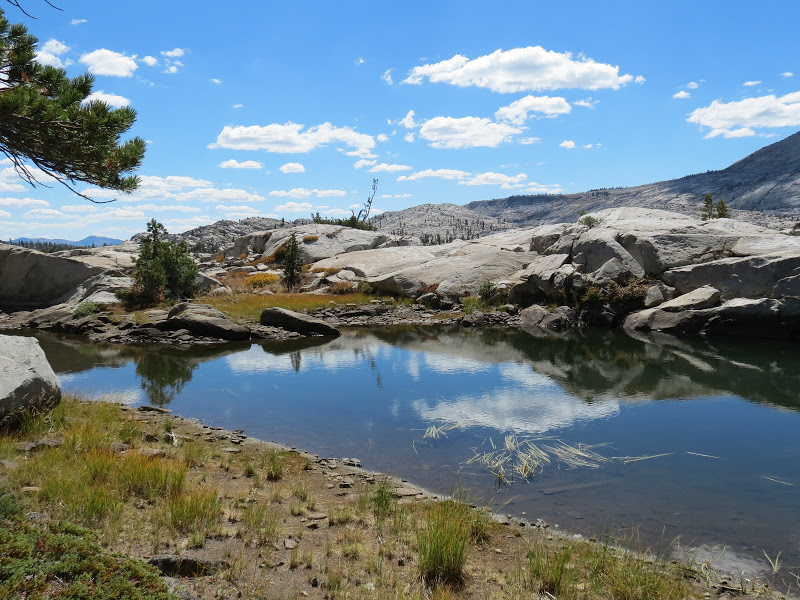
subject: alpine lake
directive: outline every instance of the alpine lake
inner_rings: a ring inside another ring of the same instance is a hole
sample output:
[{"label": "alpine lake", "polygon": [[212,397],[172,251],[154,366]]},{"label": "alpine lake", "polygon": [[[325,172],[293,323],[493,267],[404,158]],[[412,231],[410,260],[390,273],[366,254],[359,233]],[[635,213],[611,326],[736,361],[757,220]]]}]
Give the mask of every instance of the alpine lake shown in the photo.
[{"label": "alpine lake", "polygon": [[438,494],[458,494],[495,511],[535,522],[539,519],[574,536],[615,537],[698,564],[708,562],[732,572],[767,574],[780,552],[781,575],[793,580],[800,564],[800,348],[796,343],[742,339],[677,338],[661,334],[639,335],[620,331],[588,330],[559,334],[518,330],[403,327],[344,329],[342,337],[196,347],[96,345],[74,337],[35,333],[65,390],[86,397],[166,407],[180,415],[328,457],[358,457],[365,468],[403,478]]}]

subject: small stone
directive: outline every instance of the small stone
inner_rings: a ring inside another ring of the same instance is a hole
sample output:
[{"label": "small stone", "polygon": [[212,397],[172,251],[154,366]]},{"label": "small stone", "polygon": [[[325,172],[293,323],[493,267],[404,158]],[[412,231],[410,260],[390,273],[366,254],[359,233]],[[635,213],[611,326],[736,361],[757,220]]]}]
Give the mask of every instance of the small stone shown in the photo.
[{"label": "small stone", "polygon": [[158,459],[166,457],[166,453],[164,450],[156,449],[143,449],[140,453],[150,459]]},{"label": "small stone", "polygon": [[20,493],[27,494],[34,494],[39,493],[40,489],[39,487],[35,486],[24,486],[19,489]]},{"label": "small stone", "polygon": [[415,496],[418,494],[418,491],[416,490],[404,487],[400,487],[395,490],[396,497],[401,498]]},{"label": "small stone", "polygon": [[321,520],[327,518],[327,514],[320,512],[311,512],[307,514],[307,518],[311,520]]},{"label": "small stone", "polygon": [[170,414],[171,410],[153,406],[147,405],[139,406],[137,410],[141,412],[155,412],[161,414]]},{"label": "small stone", "polygon": [[42,439],[37,442],[38,446],[55,447],[60,447],[63,443],[63,438],[48,438],[46,439]]},{"label": "small stone", "polygon": [[503,553],[501,549],[499,548],[494,548],[493,551],[498,554],[502,554]]},{"label": "small stone", "polygon": [[284,547],[289,550],[291,550],[297,547],[298,545],[297,541],[294,540],[290,538],[288,538],[284,540]]},{"label": "small stone", "polygon": [[310,521],[305,524],[305,528],[312,530],[319,529],[320,525],[319,521]]},{"label": "small stone", "polygon": [[0,460],[0,466],[7,470],[11,470],[16,469],[19,465],[19,463],[15,461],[11,460]]},{"label": "small stone", "polygon": [[340,483],[339,484],[339,488],[346,489],[352,488],[354,483],[355,482],[351,479],[345,479]]},{"label": "small stone", "polygon": [[328,489],[332,489],[336,486],[333,484],[332,484],[328,483],[330,484],[326,484],[326,488]]},{"label": "small stone", "polygon": [[231,447],[224,447],[220,450],[227,453],[236,454],[240,453],[243,451],[239,448]]},{"label": "small stone", "polygon": [[109,447],[112,451],[117,452],[123,452],[129,449],[129,445],[125,443],[117,442],[112,442]]},{"label": "small stone", "polygon": [[34,450],[39,447],[37,442],[24,442],[26,443],[21,443],[17,445],[17,450],[20,452],[29,452]]}]

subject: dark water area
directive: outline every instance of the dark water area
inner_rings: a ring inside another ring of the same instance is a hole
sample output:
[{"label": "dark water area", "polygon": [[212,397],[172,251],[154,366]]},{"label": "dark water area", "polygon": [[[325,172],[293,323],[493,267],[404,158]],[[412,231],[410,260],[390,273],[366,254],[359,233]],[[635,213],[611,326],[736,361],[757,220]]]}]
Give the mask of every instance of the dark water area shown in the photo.
[{"label": "dark water area", "polygon": [[[440,494],[460,490],[497,511],[533,520],[540,518],[572,534],[633,536],[652,548],[664,548],[675,541],[699,561],[727,549],[718,565],[739,571],[769,570],[763,552],[791,567],[800,565],[800,349],[796,344],[745,340],[680,339],[661,334],[639,335],[616,331],[582,331],[558,335],[520,331],[406,327],[389,329],[351,329],[340,338],[196,348],[113,346],[36,334],[65,389],[98,398],[108,394],[127,403],[165,405],[178,414],[331,457],[359,457],[366,468],[402,477]],[[518,472],[532,446],[549,457],[527,481]],[[574,448],[598,454],[584,466],[575,466]],[[498,487],[498,464],[502,464],[505,481]]]}]

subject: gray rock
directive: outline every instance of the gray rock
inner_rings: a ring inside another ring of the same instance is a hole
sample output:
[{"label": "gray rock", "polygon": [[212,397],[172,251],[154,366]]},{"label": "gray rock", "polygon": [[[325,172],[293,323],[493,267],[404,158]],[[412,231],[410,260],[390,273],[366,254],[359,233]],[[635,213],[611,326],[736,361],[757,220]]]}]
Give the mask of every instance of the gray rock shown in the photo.
[{"label": "gray rock", "polygon": [[30,337],[0,335],[0,425],[11,422],[26,412],[35,414],[50,410],[60,402],[61,398],[60,382],[50,366],[37,340]]},{"label": "gray rock", "polygon": [[262,312],[260,318],[261,325],[277,327],[303,334],[316,334],[326,336],[340,336],[339,330],[320,319],[285,309],[279,308],[265,308]]},{"label": "gray rock", "polygon": [[463,317],[460,322],[460,326],[468,328],[469,327],[480,326],[484,324],[485,319],[485,315],[481,311],[475,310],[472,314],[468,314]]},{"label": "gray rock", "polygon": [[171,308],[168,315],[167,324],[168,329],[174,331],[182,329],[188,330],[193,336],[204,336],[233,341],[241,341],[250,339],[250,329],[232,321],[223,313],[214,309],[207,305],[184,302],[176,305]]},{"label": "gray rock", "polygon": [[560,306],[551,311],[541,306],[535,305],[525,309],[520,312],[520,316],[523,326],[534,326],[543,329],[560,330],[574,328],[577,324],[577,314],[575,310],[570,307],[564,306]]},{"label": "gray rock", "polygon": [[433,309],[439,308],[440,302],[440,298],[437,294],[433,293],[427,293],[422,295],[417,298],[416,302],[423,305]]},{"label": "gray rock", "polygon": [[713,307],[721,304],[721,295],[719,291],[712,286],[708,285],[679,296],[660,305],[658,309],[670,312],[675,312],[687,310],[695,310]]}]

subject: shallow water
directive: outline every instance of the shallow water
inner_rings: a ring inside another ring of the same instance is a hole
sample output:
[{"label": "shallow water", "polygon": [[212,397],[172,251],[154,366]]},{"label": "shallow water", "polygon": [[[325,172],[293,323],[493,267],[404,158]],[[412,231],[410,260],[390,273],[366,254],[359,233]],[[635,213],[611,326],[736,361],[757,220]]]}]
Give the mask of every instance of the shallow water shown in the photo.
[{"label": "shallow water", "polygon": [[[164,404],[176,413],[327,456],[361,458],[365,467],[403,477],[441,494],[461,490],[499,511],[534,520],[540,518],[567,531],[587,535],[620,534],[653,548],[665,548],[678,537],[681,548],[727,546],[733,569],[769,568],[762,551],[790,566],[800,565],[800,352],[794,343],[678,339],[667,335],[633,336],[623,332],[585,331],[561,335],[498,330],[408,328],[347,330],[341,338],[190,349],[99,345],[48,335],[36,335],[67,390],[99,397],[109,393],[131,403]],[[550,452],[550,459],[529,482],[514,474],[516,452],[502,452],[508,435],[513,434],[517,444],[532,440],[538,449],[555,448],[560,441],[574,448],[588,445],[605,460],[591,467],[573,467]],[[509,484],[498,487],[497,477],[469,458],[491,452],[512,457],[504,464]],[[439,437],[424,437],[432,424],[443,429]]]}]

